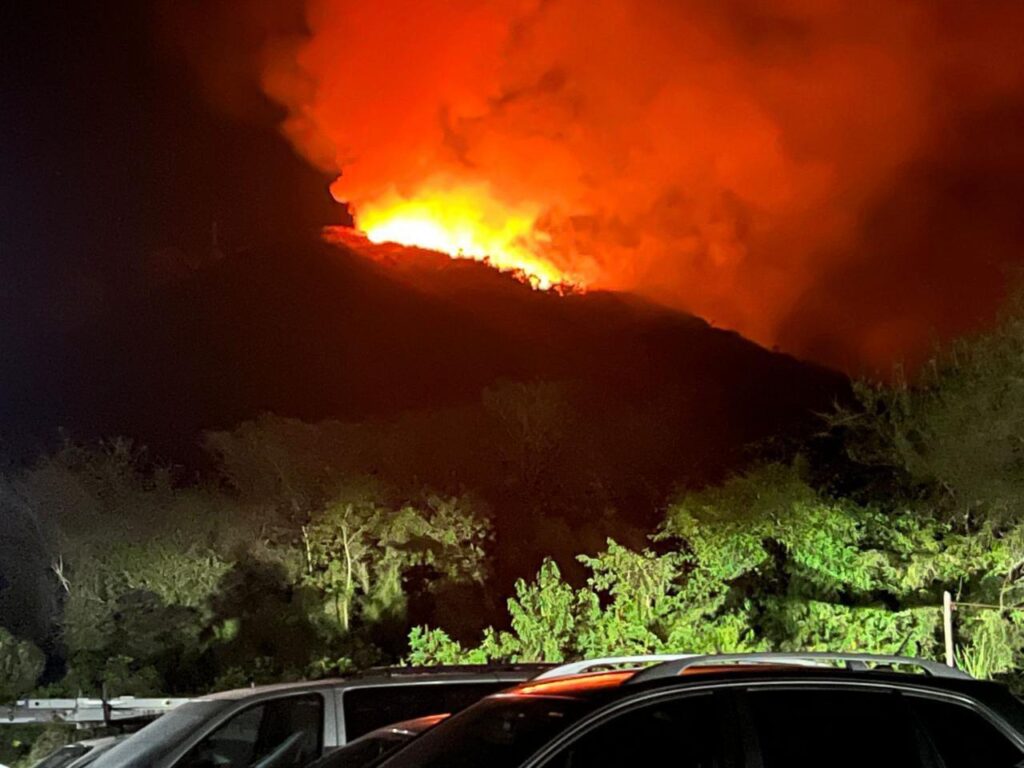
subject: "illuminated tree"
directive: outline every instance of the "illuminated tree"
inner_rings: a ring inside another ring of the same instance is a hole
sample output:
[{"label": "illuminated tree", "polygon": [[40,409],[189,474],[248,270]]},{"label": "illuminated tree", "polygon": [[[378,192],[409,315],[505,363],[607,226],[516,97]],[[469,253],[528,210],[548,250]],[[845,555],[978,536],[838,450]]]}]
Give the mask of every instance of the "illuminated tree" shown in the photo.
[{"label": "illuminated tree", "polygon": [[988,333],[954,343],[927,364],[913,385],[901,380],[890,386],[859,384],[857,407],[842,409],[831,418],[831,425],[853,462],[886,484],[867,489],[883,505],[894,490],[914,513],[948,525],[943,556],[936,574],[962,607],[957,613],[959,654],[981,676],[1007,672],[1018,666],[1024,647],[1024,416],[1024,293],[1015,295],[1000,326]]},{"label": "illuminated tree", "polygon": [[463,499],[432,497],[421,507],[408,506],[395,510],[368,503],[341,502],[330,505],[301,531],[306,565],[302,580],[325,596],[325,609],[338,629],[348,633],[356,616],[368,622],[404,613],[407,598],[405,579],[413,568],[425,570],[432,580],[482,581],[485,571],[483,547],[488,535],[488,526],[467,508]]},{"label": "illuminated tree", "polygon": [[[820,498],[792,468],[771,465],[701,493],[690,494],[671,506],[661,530],[652,538],[663,553],[631,551],[610,540],[606,551],[596,557],[580,557],[591,573],[585,587],[576,590],[562,581],[554,563],[547,563],[533,583],[519,582],[509,606],[511,631],[488,631],[479,647],[463,653],[470,657],[549,661],[599,655],[668,652],[829,649],[936,654],[940,613],[930,594],[951,564],[936,539],[942,526],[910,518],[892,518],[874,510]],[[440,633],[421,630],[411,637],[413,657],[422,662],[433,655],[451,658],[459,651]]]},{"label": "illuminated tree", "polygon": [[16,638],[4,629],[0,627],[0,702],[10,702],[27,693],[34,687],[43,670],[44,656],[32,643]]}]

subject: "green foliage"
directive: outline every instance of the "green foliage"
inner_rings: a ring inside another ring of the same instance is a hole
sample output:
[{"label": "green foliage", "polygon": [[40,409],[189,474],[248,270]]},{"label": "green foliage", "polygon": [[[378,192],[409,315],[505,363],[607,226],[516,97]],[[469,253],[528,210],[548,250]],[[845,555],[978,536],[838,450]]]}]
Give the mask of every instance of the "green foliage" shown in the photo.
[{"label": "green foliage", "polygon": [[35,727],[31,733],[26,733],[26,743],[18,750],[21,754],[14,768],[28,768],[64,745],[72,742],[77,738],[82,738],[81,734],[75,730],[74,726],[54,723],[41,727]]},{"label": "green foliage", "polygon": [[129,543],[113,549],[101,559],[99,568],[110,576],[104,588],[118,592],[145,590],[153,593],[166,603],[198,609],[205,605],[216,590],[220,580],[232,565],[212,548],[190,540],[180,533],[157,541],[149,540],[143,543]]},{"label": "green foliage", "polygon": [[970,643],[958,649],[957,656],[958,665],[979,679],[987,679],[1013,671],[1017,665],[1017,659],[1024,644],[1024,614],[1016,610],[1008,615],[993,611],[984,611],[968,619]]},{"label": "green foliage", "polygon": [[489,660],[557,662],[573,658],[631,653],[665,652],[682,647],[709,650],[717,648],[735,650],[749,647],[746,630],[731,617],[713,621],[705,607],[688,604],[683,559],[674,554],[659,556],[649,551],[635,553],[609,540],[607,552],[595,557],[581,558],[592,572],[585,588],[574,588],[563,580],[556,564],[548,560],[541,568],[534,582],[517,581],[515,597],[509,600],[510,630],[487,629],[478,648],[464,649],[439,630],[419,628],[410,636],[411,660],[417,663],[478,663]]},{"label": "green foliage", "polygon": [[579,558],[591,573],[584,588],[575,589],[562,580],[556,565],[547,562],[533,583],[519,582],[509,606],[510,631],[488,630],[479,647],[466,651],[428,630],[413,637],[419,658],[480,658],[556,661],[586,656],[650,652],[704,652],[773,649],[840,649],[883,652],[908,651],[934,656],[938,648],[939,603],[932,601],[937,569],[911,568],[919,558],[935,559],[937,526],[822,498],[801,479],[798,468],[769,465],[708,491],[690,494],[671,506],[655,541],[664,552],[633,551],[612,541],[600,556]]},{"label": "green foliage", "polygon": [[564,387],[552,382],[537,381],[533,382],[506,382],[484,391],[482,398],[485,410],[499,423],[503,437],[500,446],[502,463],[507,468],[507,482],[529,492],[536,492],[541,481],[551,466],[568,433],[571,423],[571,410]]},{"label": "green foliage", "polygon": [[881,604],[864,606],[848,606],[809,600],[778,599],[770,602],[765,613],[765,631],[768,636],[779,639],[776,649],[784,651],[832,651],[837,649],[845,651],[935,657],[937,652],[937,636],[941,621],[941,612],[934,606],[894,610]]},{"label": "green foliage", "polygon": [[280,507],[290,517],[300,520],[337,497],[348,479],[328,459],[329,455],[344,454],[344,440],[336,431],[296,420],[266,415],[244,423],[227,432],[210,432],[205,435],[204,447],[215,458],[225,480],[245,499]]},{"label": "green foliage", "polygon": [[1018,518],[1024,471],[1021,449],[1024,423],[1024,294],[1017,297],[1001,327],[991,333],[955,343],[925,366],[913,388],[900,379],[892,387],[862,382],[857,385],[858,406],[839,410],[831,419],[833,427],[844,430],[844,447],[856,462],[897,472],[910,484],[909,492],[936,516],[954,520],[961,530],[972,531],[981,520],[1000,523]]},{"label": "green foliage", "polygon": [[585,654],[606,655],[620,649],[630,653],[654,652],[662,650],[675,641],[672,635],[680,630],[679,614],[687,609],[683,592],[680,588],[681,572],[686,560],[676,553],[659,556],[650,551],[634,552],[609,539],[607,550],[598,557],[583,556],[578,559],[592,572],[586,583],[591,594],[582,603],[586,609],[585,629],[580,638],[580,652]]},{"label": "green foliage", "polygon": [[414,627],[409,633],[409,652],[405,660],[410,664],[416,666],[463,664],[485,664],[489,659],[486,651],[480,648],[469,650],[464,649],[462,645],[448,636],[444,630],[436,628]]},{"label": "green foliage", "polygon": [[90,552],[88,556],[80,557],[63,572],[66,593],[64,630],[66,642],[73,648],[94,649],[103,644],[114,615],[124,607],[117,604],[131,593],[148,593],[163,604],[188,608],[200,613],[217,590],[220,580],[232,565],[210,548],[188,540],[181,534],[166,539],[114,544],[105,552]]},{"label": "green foliage", "polygon": [[101,690],[105,686],[112,694],[145,695],[170,687],[165,674],[177,675],[175,667],[200,654],[202,633],[212,618],[209,606],[231,564],[211,549],[177,534],[164,539],[115,543],[105,552],[89,548],[61,571],[65,590],[63,634],[70,665],[68,692]]},{"label": "green foliage", "polygon": [[356,617],[372,622],[404,614],[406,598],[404,580],[413,569],[423,569],[433,580],[482,581],[484,574],[484,546],[488,533],[487,523],[475,517],[462,500],[432,497],[422,509],[408,506],[393,510],[366,503],[338,503],[330,505],[309,524],[302,527],[302,539],[306,560],[302,581],[325,596],[325,610],[338,631],[349,632]]},{"label": "green foliage", "polygon": [[28,641],[20,640],[12,635],[6,630],[0,627],[0,703],[13,701],[31,690],[35,685],[43,669],[45,659],[41,651]]},{"label": "green foliage", "polygon": [[[818,466],[814,475],[830,486],[849,489],[847,497],[831,496],[808,482],[805,463],[762,465],[719,486],[686,494],[669,506],[663,523],[652,539],[659,552],[629,550],[611,541],[602,555],[579,558],[591,574],[581,589],[564,582],[553,563],[545,564],[534,583],[519,582],[509,606],[509,631],[487,630],[479,647],[466,650],[435,630],[421,630],[411,639],[420,658],[559,659],[606,653],[776,649],[852,650],[941,656],[941,592],[951,590],[957,602],[958,657],[979,677],[1014,674],[1024,649],[1024,314],[1019,303],[998,331],[955,346],[935,359],[913,388],[900,379],[892,386],[858,383],[856,406],[841,408],[829,419],[832,432],[851,460],[834,479]],[[531,421],[508,418],[527,432]]]},{"label": "green foliage", "polygon": [[559,570],[553,562],[549,561],[542,566],[534,583],[516,582],[516,597],[508,601],[512,631],[491,633],[486,636],[483,646],[488,656],[516,661],[562,661],[574,642],[580,622],[588,615],[590,596],[585,590],[574,590],[562,581]]},{"label": "green foliage", "polygon": [[[1024,451],[1024,293],[1017,294],[998,329],[970,340],[961,340],[935,356],[912,387],[900,379],[893,386],[858,384],[858,406],[838,411],[830,421],[833,430],[851,459],[880,477],[895,478],[897,501],[934,523],[938,542],[929,557],[916,557],[906,578],[912,581],[934,580],[952,591],[959,607],[956,614],[958,655],[962,663],[982,678],[1016,671],[1024,649],[1020,617],[1024,604]],[[869,485],[868,492],[884,495]]]},{"label": "green foliage", "polygon": [[[61,607],[58,626],[69,673],[50,688],[50,694],[139,694],[200,692],[212,686],[337,673],[380,662],[386,657],[377,643],[390,631],[401,638],[407,600],[447,583],[480,582],[485,576],[484,547],[489,535],[487,522],[475,516],[469,497],[428,497],[423,504],[394,507],[374,501],[371,486],[314,472],[300,455],[272,486],[225,491],[222,487],[180,482],[171,471],[154,466],[131,443],[119,440],[92,446],[70,443],[19,473],[0,478],[0,500],[18,514],[43,574],[49,573]],[[281,459],[271,443],[262,454],[234,433],[221,444],[233,478],[256,478],[267,462]],[[31,688],[39,669],[23,684],[12,666],[6,678],[14,685]],[[317,508],[304,509],[329,490],[334,501]],[[14,665],[15,656],[6,654],[5,664]],[[271,495],[257,498],[260,488]]]},{"label": "green foliage", "polygon": [[30,757],[34,745],[45,737],[48,745],[52,736],[46,732],[52,730],[53,726],[27,725],[17,725],[6,723],[0,731],[0,764],[16,768],[32,766],[37,761]]},{"label": "green foliage", "polygon": [[[470,488],[514,498],[495,526],[504,538],[543,532],[551,555],[532,580],[516,580],[504,623],[484,630],[473,646],[461,642],[474,617],[460,626],[414,628],[408,637],[408,661],[414,664],[567,659],[620,653],[824,649],[942,656],[940,600],[947,589],[956,600],[956,638],[959,663],[980,677],[1015,678],[1024,650],[1024,314],[1018,305],[999,329],[939,353],[914,384],[856,384],[856,400],[828,417],[829,439],[841,451],[758,465],[719,484],[666,499],[648,492],[643,477],[665,458],[618,453],[604,465],[636,477],[635,495],[666,511],[646,543],[616,518],[616,499],[579,458],[598,454],[564,386],[549,383],[501,384],[487,390],[473,413],[455,409],[423,418],[420,427],[458,443],[466,424],[492,439],[492,452],[462,449]],[[489,573],[490,522],[428,438],[402,442],[399,430],[375,425],[318,425],[267,416],[207,437],[206,447],[218,463],[219,482],[211,485],[153,464],[142,450],[122,439],[91,446],[69,443],[26,469],[0,476],[0,510],[12,522],[2,553],[20,552],[28,573],[49,576],[32,600],[45,614],[33,638],[59,626],[69,673],[50,691],[130,693],[189,691],[296,677],[340,674],[393,659],[417,609],[452,599],[454,585],[483,585]],[[43,664],[34,647],[0,633],[0,691],[8,698],[33,687]],[[417,468],[428,467],[448,495],[423,494]],[[403,479],[401,488],[363,479],[383,465]],[[507,547],[503,577],[521,573],[516,547]],[[614,522],[619,540],[604,537]]]}]

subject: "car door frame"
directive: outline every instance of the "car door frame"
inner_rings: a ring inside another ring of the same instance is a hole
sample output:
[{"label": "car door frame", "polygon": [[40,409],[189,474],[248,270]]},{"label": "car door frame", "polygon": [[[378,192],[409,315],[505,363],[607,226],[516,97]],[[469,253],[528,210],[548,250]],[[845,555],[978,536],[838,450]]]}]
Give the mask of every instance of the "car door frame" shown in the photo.
[{"label": "car door frame", "polygon": [[769,690],[846,690],[867,691],[900,696],[906,709],[908,721],[915,730],[915,740],[919,742],[926,737],[919,719],[913,711],[910,704],[912,698],[930,699],[963,707],[980,716],[995,727],[1024,753],[1024,737],[997,712],[980,701],[960,692],[937,689],[933,687],[893,681],[845,680],[829,679],[825,680],[778,680],[746,681],[737,687],[735,702],[745,755],[742,765],[746,768],[764,768],[753,714],[747,696],[750,691]]},{"label": "car door frame", "polygon": [[727,735],[722,746],[731,752],[727,757],[728,761],[723,768],[742,768],[744,751],[740,744],[741,735],[734,692],[729,688],[718,685],[696,685],[683,687],[658,688],[615,700],[586,715],[579,721],[557,735],[529,758],[521,764],[521,768],[541,768],[573,742],[613,719],[645,707],[663,702],[711,695],[717,713],[724,717],[723,729]]}]

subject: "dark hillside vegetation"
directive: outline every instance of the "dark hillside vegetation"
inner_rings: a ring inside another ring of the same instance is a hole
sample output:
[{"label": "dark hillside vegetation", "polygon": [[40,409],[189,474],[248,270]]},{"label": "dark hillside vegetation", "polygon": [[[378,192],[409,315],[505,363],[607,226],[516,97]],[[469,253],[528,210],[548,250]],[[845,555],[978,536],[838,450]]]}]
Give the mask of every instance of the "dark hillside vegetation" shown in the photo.
[{"label": "dark hillside vegetation", "polygon": [[214,259],[171,282],[135,276],[132,292],[123,292],[52,355],[49,370],[26,371],[26,382],[47,381],[47,387],[26,386],[3,402],[5,421],[13,423],[16,412],[34,413],[37,434],[59,426],[84,439],[123,433],[171,456],[189,452],[202,431],[228,427],[266,412],[311,421],[330,419],[349,421],[478,403],[481,391],[501,380],[566,382],[580,392],[600,430],[601,414],[629,408],[664,411],[681,438],[676,445],[657,446],[663,453],[681,454],[675,464],[682,467],[698,456],[708,466],[694,475],[730,469],[745,444],[782,432],[797,434],[808,426],[810,412],[825,410],[848,390],[843,376],[775,354],[698,319],[656,307],[629,296],[599,292],[564,297],[533,291],[510,277],[473,262],[447,260],[442,270],[415,260],[400,270],[376,264],[339,247],[315,242],[293,241]]},{"label": "dark hillside vegetation", "polygon": [[[497,539],[492,550],[494,595],[506,594],[516,578],[534,571],[546,556],[556,556],[577,576],[574,554],[599,551],[608,535],[639,544],[676,488],[697,488],[745,465],[755,444],[798,442],[820,426],[817,415],[850,396],[842,375],[777,354],[700,320],[618,293],[565,294],[539,292],[482,264],[404,248],[398,262],[379,263],[323,242],[292,241],[278,246],[198,258],[176,272],[148,262],[125,278],[135,287],[79,329],[48,371],[34,371],[45,387],[31,385],[1,405],[16,413],[42,413],[34,433],[53,436],[57,429],[83,445],[116,434],[147,447],[146,462],[173,466],[175,482],[190,482],[197,471],[214,486],[226,471],[276,478],[280,460],[301,477],[282,479],[290,488],[307,481],[308,466],[329,479],[372,478],[397,505],[431,494],[450,496],[471,492],[485,506]],[[324,505],[331,495],[322,487],[310,497]]]},{"label": "dark hillside vegetation", "polygon": [[806,649],[942,655],[941,602],[945,590],[957,601],[956,651],[958,663],[979,676],[1016,680],[1024,645],[1024,529],[1019,508],[1024,492],[1019,448],[1024,420],[1024,322],[1015,309],[997,330],[943,351],[914,384],[856,384],[854,398],[822,414],[808,437],[748,445],[745,467],[719,480],[695,479],[656,446],[684,443],[665,413],[630,403],[612,403],[579,381],[502,380],[483,388],[474,401],[347,420],[309,421],[265,415],[203,434],[204,472],[166,465],[129,440],[70,442],[2,473],[0,504],[4,520],[0,655],[10,698],[28,692],[188,693],[264,681],[334,674],[404,658],[417,662],[557,659],[628,652]]}]

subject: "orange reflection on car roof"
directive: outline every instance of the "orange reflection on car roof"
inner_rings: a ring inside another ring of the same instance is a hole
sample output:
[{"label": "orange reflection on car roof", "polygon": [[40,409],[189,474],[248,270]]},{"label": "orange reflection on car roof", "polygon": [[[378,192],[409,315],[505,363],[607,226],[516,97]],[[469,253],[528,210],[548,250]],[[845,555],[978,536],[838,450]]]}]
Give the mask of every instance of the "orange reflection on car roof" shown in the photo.
[{"label": "orange reflection on car roof", "polygon": [[615,687],[623,683],[635,674],[636,670],[631,669],[576,675],[522,684],[508,693],[515,695],[570,695],[598,689]]}]

